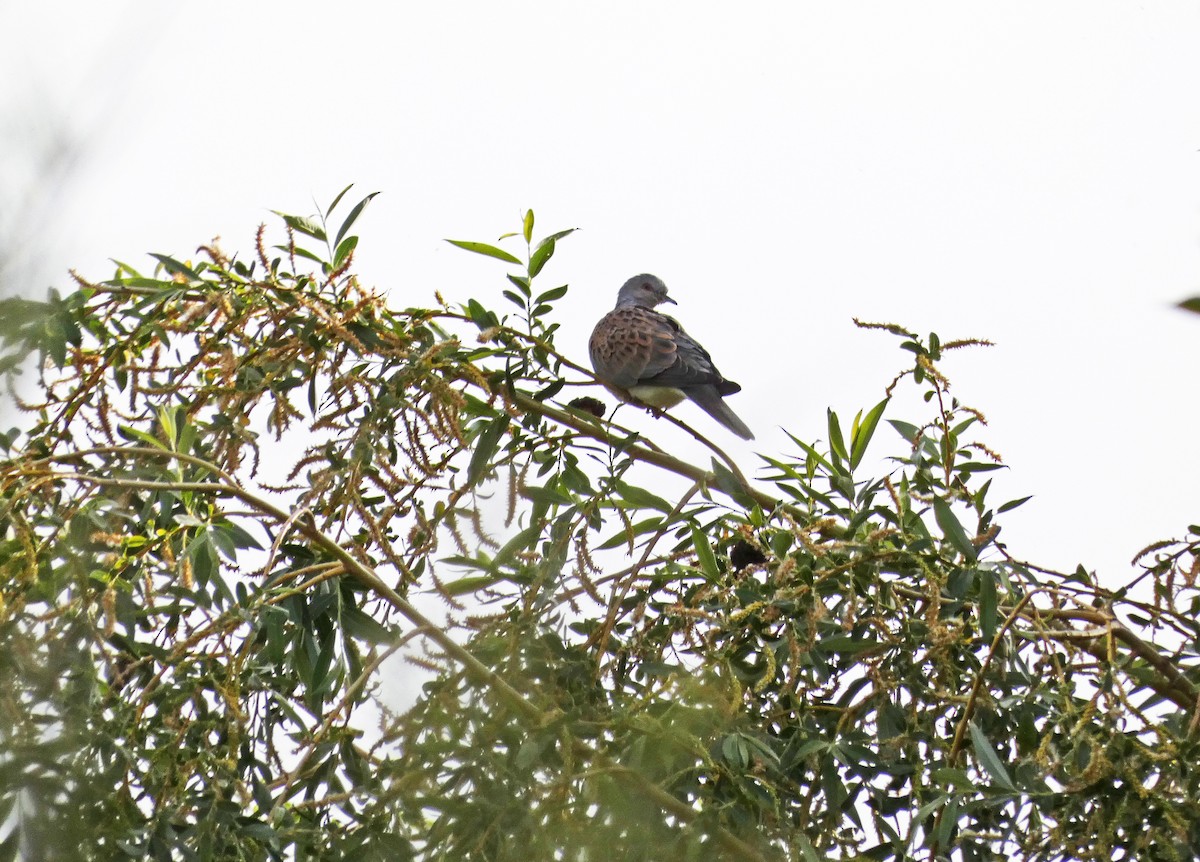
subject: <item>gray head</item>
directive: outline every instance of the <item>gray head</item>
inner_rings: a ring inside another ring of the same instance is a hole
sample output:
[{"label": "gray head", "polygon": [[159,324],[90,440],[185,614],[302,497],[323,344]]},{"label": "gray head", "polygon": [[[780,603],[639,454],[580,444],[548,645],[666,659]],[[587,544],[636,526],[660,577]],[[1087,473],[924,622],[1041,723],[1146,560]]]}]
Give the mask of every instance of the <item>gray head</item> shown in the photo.
[{"label": "gray head", "polygon": [[674,300],[667,295],[667,286],[657,277],[650,274],[641,274],[627,280],[618,293],[617,307],[626,306],[637,306],[647,308],[653,308],[658,305],[664,303],[676,304]]}]

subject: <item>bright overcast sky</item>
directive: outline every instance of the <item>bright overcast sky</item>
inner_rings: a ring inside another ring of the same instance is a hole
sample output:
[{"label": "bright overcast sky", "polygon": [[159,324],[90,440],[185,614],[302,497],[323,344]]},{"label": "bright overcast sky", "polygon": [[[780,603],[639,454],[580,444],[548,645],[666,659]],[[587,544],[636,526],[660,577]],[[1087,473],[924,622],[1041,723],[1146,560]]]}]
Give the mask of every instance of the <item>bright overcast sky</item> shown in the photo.
[{"label": "bright overcast sky", "polygon": [[[146,265],[150,250],[185,257],[216,234],[227,251],[251,249],[254,228],[275,209],[308,214],[351,181],[358,192],[383,191],[360,223],[359,272],[401,305],[427,303],[436,288],[450,299],[499,302],[503,267],[444,245],[442,237],[493,240],[533,207],[540,233],[577,226],[545,273],[545,285],[570,282],[560,347],[584,362],[587,333],[626,277],[646,270],[663,277],[680,303],[677,315],[744,391],[729,402],[759,435],[745,447],[688,404],[679,410],[754,467],[753,452],[793,452],[780,427],[808,440],[824,437],[826,406],[849,416],[877,401],[903,359],[889,337],[855,331],[851,316],[997,341],[998,347],[946,361],[958,396],[983,410],[992,424],[985,438],[1008,462],[995,502],[1032,493],[1036,498],[1007,518],[1004,538],[1016,555],[1057,567],[1098,566],[1106,584],[1121,584],[1136,549],[1200,521],[1200,409],[1196,396],[1200,319],[1170,307],[1200,288],[1200,5],[1189,0],[1040,2],[535,3],[77,2],[0,3],[3,161],[0,170],[0,220],[37,255],[22,270],[20,290],[37,297],[49,283],[67,289],[69,266],[97,279],[111,274],[110,256]],[[31,182],[28,153],[59,130],[77,157],[68,170]],[[623,420],[658,432],[651,418],[625,413]],[[899,445],[881,428],[879,454]],[[912,420],[909,404],[889,415]]]}]

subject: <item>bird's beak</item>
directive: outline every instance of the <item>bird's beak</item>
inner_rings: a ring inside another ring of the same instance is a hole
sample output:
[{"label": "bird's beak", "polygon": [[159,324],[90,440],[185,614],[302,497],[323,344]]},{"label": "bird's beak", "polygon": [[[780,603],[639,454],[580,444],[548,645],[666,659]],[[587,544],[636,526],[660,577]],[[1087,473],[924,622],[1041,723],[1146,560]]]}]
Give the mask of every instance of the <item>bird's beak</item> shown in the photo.
[{"label": "bird's beak", "polygon": [[664,296],[662,302],[667,303],[674,305],[678,304],[674,299],[668,296]]}]

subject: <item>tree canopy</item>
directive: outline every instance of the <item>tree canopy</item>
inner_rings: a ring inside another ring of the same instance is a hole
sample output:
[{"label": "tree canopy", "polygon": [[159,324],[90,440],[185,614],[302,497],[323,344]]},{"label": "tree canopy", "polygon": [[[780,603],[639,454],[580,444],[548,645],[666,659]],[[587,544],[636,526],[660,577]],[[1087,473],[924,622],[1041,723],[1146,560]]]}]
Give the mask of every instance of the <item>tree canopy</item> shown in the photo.
[{"label": "tree canopy", "polygon": [[[676,418],[709,463],[684,461],[655,444],[651,421],[633,431],[612,414],[574,345],[557,345],[555,315],[569,288],[545,285],[545,269],[570,230],[535,240],[533,212],[498,243],[454,242],[496,260],[505,308],[407,283],[366,289],[354,275],[355,225],[373,195],[347,208],[345,191],[318,217],[285,216],[242,257],[206,243],[190,261],[155,254],[149,275],[123,262],[107,281],[79,278],[71,293],[3,301],[4,363],[22,414],[0,445],[0,859],[736,859],[1177,860],[1200,855],[1200,789],[1197,776],[1197,533],[1147,547],[1124,589],[1106,590],[1086,568],[1056,573],[1024,560],[1001,540],[1004,514],[1024,501],[993,501],[988,480],[1001,461],[988,447],[981,413],[952,394],[945,360],[984,342],[920,336],[900,325],[861,323],[861,338],[895,338],[903,360],[880,375],[880,400],[847,421],[831,410],[817,440],[790,429],[791,452],[764,454],[751,471]],[[916,415],[891,416],[899,387],[920,394]],[[380,692],[412,686],[412,706],[390,709]]]}]

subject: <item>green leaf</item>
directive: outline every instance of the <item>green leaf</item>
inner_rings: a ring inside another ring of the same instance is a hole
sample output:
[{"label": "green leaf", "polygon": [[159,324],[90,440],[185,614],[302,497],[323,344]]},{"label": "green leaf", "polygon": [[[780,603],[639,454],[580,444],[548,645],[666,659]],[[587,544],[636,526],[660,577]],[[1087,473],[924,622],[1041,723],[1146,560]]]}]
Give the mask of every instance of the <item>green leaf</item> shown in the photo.
[{"label": "green leaf", "polygon": [[290,215],[274,210],[272,212],[284,220],[285,224],[296,231],[310,236],[323,242],[327,241],[327,236],[322,226],[310,218]]},{"label": "green leaf", "polygon": [[939,796],[917,809],[912,821],[918,823],[922,822],[940,808],[943,807],[949,798],[948,796]]},{"label": "green leaf", "polygon": [[122,424],[117,427],[119,435],[132,442],[138,442],[143,443],[158,449],[167,449],[163,442],[153,435],[129,425]]},{"label": "green leaf", "polygon": [[919,430],[918,426],[898,420],[888,420],[890,425],[907,441],[911,444],[915,442]]},{"label": "green leaf", "polygon": [[627,502],[640,509],[651,508],[667,513],[674,511],[674,506],[664,499],[642,488],[620,481],[616,485],[616,489],[623,501]]},{"label": "green leaf", "polygon": [[548,399],[556,396],[566,385],[566,381],[560,379],[552,383],[535,393],[533,397],[536,401],[543,402]]},{"label": "green leaf", "polygon": [[157,417],[169,447],[174,449],[179,437],[179,428],[176,419],[186,422],[186,415],[182,409],[175,410],[164,407],[157,410]]},{"label": "green leaf", "polygon": [[539,241],[539,243],[535,251],[548,243],[557,243],[557,241],[569,235],[575,231],[575,229],[567,229],[555,233],[548,236]]},{"label": "green leaf", "polygon": [[214,530],[219,531],[228,536],[229,541],[234,548],[262,550],[262,546],[257,542],[253,536],[240,526],[228,520],[222,520],[214,524]]},{"label": "green leaf", "polygon": [[192,563],[195,580],[198,585],[203,586],[207,584],[217,572],[218,564],[216,553],[210,541],[208,532],[201,529],[187,548],[188,557]]},{"label": "green leaf", "polygon": [[373,192],[360,201],[351,211],[337,232],[334,242],[335,246],[340,247],[343,238],[367,206],[380,192]]},{"label": "green leaf", "polygon": [[325,217],[327,218],[337,206],[345,195],[355,185],[351,183],[344,188],[334,199],[325,212]]},{"label": "green leaf", "polygon": [[526,740],[519,748],[514,762],[517,769],[526,770],[536,763],[542,756],[544,749],[553,744],[553,737],[546,735],[532,737]]},{"label": "green leaf", "polygon": [[739,734],[727,734],[723,739],[721,745],[722,756],[725,761],[739,770],[745,769],[749,763],[749,752]]},{"label": "green leaf", "polygon": [[725,464],[719,461],[714,456],[711,460],[711,469],[716,487],[744,507],[750,508],[756,503],[747,493],[741,482],[729,469]]},{"label": "green leaf", "polygon": [[541,505],[548,507],[563,505],[571,505],[575,502],[570,496],[555,489],[535,486],[527,486],[521,490],[521,496]]},{"label": "green leaf", "polygon": [[526,304],[525,300],[515,292],[506,289],[502,291],[502,295],[519,308],[524,309]]},{"label": "green leaf", "polygon": [[1200,313],[1200,297],[1192,297],[1178,303],[1178,307],[1184,310],[1196,313]]},{"label": "green leaf", "polygon": [[997,510],[998,513],[1003,513],[1014,509],[1022,505],[1033,497],[1031,495],[1004,503]]},{"label": "green leaf", "polygon": [[946,847],[950,842],[951,836],[958,825],[959,800],[957,796],[950,796],[947,801],[942,818],[933,837],[936,844],[940,847]]},{"label": "green leaf", "polygon": [[465,577],[442,585],[443,591],[452,596],[459,596],[475,592],[481,589],[489,588],[501,582],[502,578],[490,574],[486,575]]},{"label": "green leaf", "polygon": [[697,554],[698,562],[701,569],[710,581],[715,582],[720,579],[720,571],[717,561],[707,537],[699,528],[692,526],[691,531],[693,545]]},{"label": "green leaf", "polygon": [[540,294],[536,299],[536,303],[546,303],[555,301],[561,298],[568,292],[568,285],[564,285],[546,291]]},{"label": "green leaf", "polygon": [[372,617],[356,607],[344,607],[341,612],[341,621],[347,633],[352,637],[376,645],[384,644],[390,642],[393,638],[391,631]]},{"label": "green leaf", "polygon": [[948,503],[940,498],[934,498],[933,503],[935,518],[944,535],[953,546],[970,562],[975,562],[977,554],[976,550],[969,537]]},{"label": "green leaf", "polygon": [[227,531],[219,528],[215,525],[212,525],[209,530],[209,539],[212,545],[216,548],[220,555],[232,562],[237,562],[237,550],[233,536]]},{"label": "green leaf", "polygon": [[765,741],[753,736],[743,736],[744,744],[751,750],[751,754],[757,753],[758,757],[774,769],[778,769],[781,765],[779,756]]},{"label": "green leaf", "polygon": [[821,639],[820,646],[822,651],[848,656],[853,656],[868,650],[876,648],[878,644],[876,640],[848,635],[836,635]]},{"label": "green leaf", "polygon": [[[9,835],[0,842],[0,861],[5,862],[15,862],[26,857],[21,852],[21,842],[24,829],[19,828],[12,828]],[[5,821],[9,821],[9,815],[6,810],[3,814]],[[19,795],[15,793],[9,799],[14,799]]]},{"label": "green leaf", "polygon": [[985,735],[974,721],[969,721],[968,726],[975,752],[979,762],[994,781],[1004,789],[1011,791],[1015,789],[1007,769]]},{"label": "green leaf", "polygon": [[498,325],[498,320],[494,312],[487,310],[476,299],[470,299],[465,309],[469,318],[481,329],[485,329]]},{"label": "green leaf", "polygon": [[887,406],[890,399],[885,399],[874,406],[860,424],[857,420],[852,430],[852,440],[850,466],[853,471],[860,464],[868,445]]},{"label": "green leaf", "polygon": [[148,255],[159,261],[166,270],[173,275],[182,275],[190,280],[195,281],[201,280],[200,275],[196,271],[184,264],[169,256],[155,253],[151,253]]},{"label": "green leaf", "polygon": [[508,564],[514,558],[517,553],[529,549],[540,538],[542,531],[541,524],[535,524],[520,531],[509,540],[495,555],[493,559],[493,565],[497,567]]},{"label": "green leaf", "polygon": [[359,236],[348,236],[338,246],[336,250],[333,265],[334,269],[340,268],[346,259],[356,247],[359,239]]},{"label": "green leaf", "polygon": [[527,299],[531,296],[530,283],[529,279],[524,276],[519,276],[508,274],[506,278],[521,291],[521,295]]},{"label": "green leaf", "polygon": [[[834,472],[834,468],[825,457],[821,454],[811,445],[789,433],[785,430],[790,439],[804,451],[807,457],[811,458],[814,462],[829,472]],[[784,469],[783,463],[772,460],[769,462],[774,466]],[[794,475],[794,471],[789,469],[788,472]]]},{"label": "green leaf", "polygon": [[552,240],[547,242],[545,241],[534,251],[530,258],[528,266],[528,274],[531,279],[538,275],[552,256],[555,250],[555,242]]},{"label": "green leaf", "polygon": [[998,620],[998,597],[997,582],[998,574],[990,570],[981,569],[977,574],[979,581],[979,618],[981,635],[989,643],[994,639]]},{"label": "green leaf", "polygon": [[529,243],[532,241],[532,233],[534,225],[534,213],[532,209],[530,209],[525,214],[523,221],[523,235],[526,242]]},{"label": "green leaf", "polygon": [[294,254],[299,257],[304,258],[325,266],[326,262],[319,256],[299,246],[289,246],[277,245],[272,247],[289,254]]},{"label": "green leaf", "polygon": [[662,516],[654,516],[633,524],[631,530],[622,529],[598,546],[597,550],[605,550],[622,545],[630,544],[631,539],[643,535],[657,532],[662,528],[663,520]]},{"label": "green leaf", "polygon": [[937,783],[950,788],[972,789],[976,787],[975,783],[964,770],[956,768],[939,768],[932,771],[932,777]]},{"label": "green leaf", "polygon": [[491,467],[491,460],[497,449],[502,436],[509,426],[511,418],[506,414],[501,414],[492,420],[483,430],[475,442],[475,449],[468,470],[468,484],[474,486]]},{"label": "green leaf", "polygon": [[831,409],[827,409],[827,416],[830,446],[832,454],[837,458],[843,461],[849,460],[842,433],[840,427],[840,423],[836,414]]},{"label": "green leaf", "polygon": [[465,250],[502,260],[509,263],[520,265],[521,261],[509,253],[496,247],[484,243],[465,241],[452,240],[446,239],[448,243]]},{"label": "green leaf", "polygon": [[1093,586],[1093,576],[1080,564],[1073,573],[1069,573],[1066,577],[1066,581],[1073,581],[1089,587]]},{"label": "green leaf", "polygon": [[804,858],[805,862],[823,862],[823,857],[818,852],[807,836],[800,832],[796,832],[796,836]]}]

